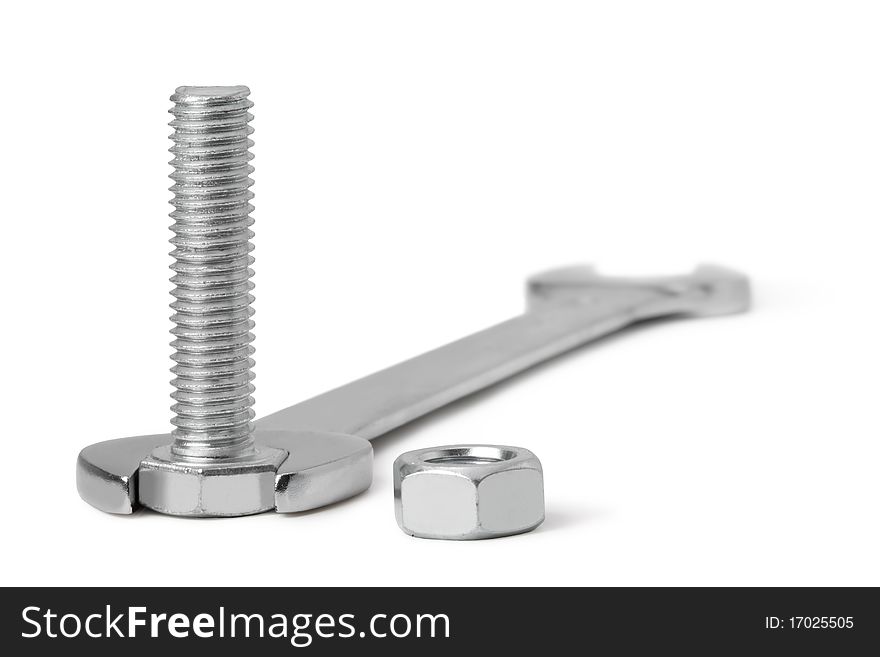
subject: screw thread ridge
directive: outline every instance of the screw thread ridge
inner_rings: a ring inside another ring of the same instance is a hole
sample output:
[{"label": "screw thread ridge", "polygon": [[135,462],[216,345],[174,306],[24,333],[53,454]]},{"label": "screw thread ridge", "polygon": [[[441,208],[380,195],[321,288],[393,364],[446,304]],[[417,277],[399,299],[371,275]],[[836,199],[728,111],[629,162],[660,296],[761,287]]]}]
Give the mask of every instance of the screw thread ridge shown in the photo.
[{"label": "screw thread ridge", "polygon": [[248,87],[180,87],[172,97],[173,158],[172,214],[173,273],[173,357],[173,438],[172,453],[183,458],[233,458],[253,453],[253,356],[252,263],[252,185],[250,107]]}]

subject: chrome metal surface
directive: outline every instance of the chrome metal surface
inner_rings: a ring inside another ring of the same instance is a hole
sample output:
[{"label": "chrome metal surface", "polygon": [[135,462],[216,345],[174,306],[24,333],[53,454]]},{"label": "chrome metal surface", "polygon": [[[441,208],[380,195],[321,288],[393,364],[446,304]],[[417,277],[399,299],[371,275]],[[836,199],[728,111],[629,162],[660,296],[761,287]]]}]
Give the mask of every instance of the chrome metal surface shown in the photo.
[{"label": "chrome metal surface", "polygon": [[274,489],[275,472],[288,455],[287,451],[265,446],[254,446],[248,455],[235,458],[184,460],[172,452],[172,445],[162,445],[140,463],[138,496],[141,505],[165,514],[188,516],[212,516],[216,517],[249,515],[275,509]]},{"label": "chrome metal surface", "polygon": [[248,87],[231,87],[180,87],[173,96],[173,190],[174,298],[174,416],[172,433],[108,441],[83,448],[76,463],[77,487],[82,498],[102,511],[128,515],[141,505],[168,514],[192,516],[241,516],[270,510],[297,511],[327,504],[357,494],[370,486],[372,475],[372,446],[362,438],[324,432],[254,431],[253,422],[251,272],[251,167]]},{"label": "chrome metal surface", "polygon": [[596,338],[643,319],[671,314],[712,315],[746,310],[749,296],[746,277],[719,268],[705,267],[688,276],[651,279],[607,279],[586,268],[571,268],[542,274],[529,281],[529,311],[519,317],[271,415],[253,425],[251,251],[250,106],[248,87],[180,87],[172,97],[174,224],[174,353],[173,434],[136,437],[94,444],[82,450],[77,461],[77,487],[84,501],[111,513],[130,513],[141,504],[167,513],[190,515],[244,515],[265,510],[296,511],[311,509],[355,495],[370,486],[372,449],[367,441],[453,401]]},{"label": "chrome metal surface", "polygon": [[249,88],[242,86],[225,87],[179,87],[172,97],[173,184],[173,272],[174,368],[173,442],[155,448],[139,465],[139,502],[143,506],[172,515],[219,516],[246,515],[274,509],[274,473],[287,457],[287,451],[256,445],[253,428],[253,337],[251,229],[252,168]]},{"label": "chrome metal surface", "polygon": [[138,471],[141,461],[157,447],[170,444],[172,440],[170,433],[108,440],[90,445],[81,450],[77,458],[76,471],[77,490],[82,499],[94,507],[105,512],[117,514],[131,514],[140,507],[138,499]]},{"label": "chrome metal surface", "polygon": [[[528,309],[525,314],[258,420],[255,442],[260,443],[261,431],[286,431],[291,438],[275,446],[291,453],[275,474],[275,507],[277,511],[303,511],[344,499],[368,488],[371,478],[372,439],[458,399],[514,375],[537,364],[637,322],[661,316],[704,317],[747,311],[751,299],[747,277],[724,268],[704,266],[685,276],[632,279],[602,277],[589,267],[570,267],[539,274],[528,282]],[[139,437],[99,443],[81,451],[76,476],[81,496],[95,507],[115,513],[130,513],[137,508],[137,465],[156,447],[171,442],[168,435]]]},{"label": "chrome metal surface", "polygon": [[[351,497],[369,488],[372,480],[372,447],[369,442],[356,436],[317,432],[277,431],[263,431],[258,427],[254,434],[257,446],[263,445],[285,451],[288,455],[274,473],[274,508],[280,512],[295,512],[316,508]],[[130,514],[140,507],[140,464],[157,447],[169,445],[172,441],[170,433],[110,440],[91,445],[82,450],[77,460],[76,477],[79,494],[89,504],[107,513]],[[224,515],[229,514],[184,513],[181,515]],[[156,496],[161,492],[146,493]]]},{"label": "chrome metal surface", "polygon": [[251,190],[251,140],[249,88],[242,86],[226,87],[179,87],[172,97],[173,148],[173,220],[173,296],[174,346],[173,441],[170,458],[254,459],[252,359],[253,349],[252,271]]},{"label": "chrome metal surface", "polygon": [[[307,431],[291,432],[289,441],[272,443],[289,450],[290,455],[276,472],[275,485],[275,509],[279,512],[296,512],[309,510],[349,498],[362,492],[371,486],[373,469],[373,448],[368,441],[360,437],[335,433]],[[258,424],[257,435],[259,443],[263,430]]]},{"label": "chrome metal surface", "polygon": [[544,519],[543,473],[540,461],[532,452],[523,448],[493,445],[455,445],[410,451],[398,457],[394,464],[394,488],[395,512],[398,524],[405,533],[422,538],[461,540],[494,538],[527,532],[539,526]]},{"label": "chrome metal surface", "polygon": [[528,368],[639,321],[662,316],[712,316],[746,311],[750,300],[748,279],[741,274],[718,267],[702,266],[689,275],[640,279],[604,278],[589,267],[570,267],[534,276],[528,283],[528,312],[510,320],[260,419],[259,426],[270,429],[295,428],[346,433],[372,439],[456,400],[512,376]]}]

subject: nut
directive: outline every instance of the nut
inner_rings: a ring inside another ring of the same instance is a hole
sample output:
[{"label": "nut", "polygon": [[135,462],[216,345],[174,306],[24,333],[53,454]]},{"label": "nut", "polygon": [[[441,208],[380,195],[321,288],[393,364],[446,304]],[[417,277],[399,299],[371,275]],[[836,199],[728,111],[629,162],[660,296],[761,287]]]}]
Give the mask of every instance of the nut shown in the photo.
[{"label": "nut", "polygon": [[422,538],[468,540],[498,537],[527,532],[541,524],[544,518],[543,475],[541,463],[533,453],[523,448],[493,445],[455,445],[416,450],[400,455],[394,464],[395,508],[398,524],[405,533]]}]

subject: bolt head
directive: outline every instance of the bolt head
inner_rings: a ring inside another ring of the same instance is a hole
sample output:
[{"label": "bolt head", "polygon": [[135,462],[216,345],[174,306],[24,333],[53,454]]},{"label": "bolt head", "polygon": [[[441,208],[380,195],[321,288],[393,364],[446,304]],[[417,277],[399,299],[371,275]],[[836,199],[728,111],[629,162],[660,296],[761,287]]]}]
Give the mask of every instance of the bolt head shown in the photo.
[{"label": "bolt head", "polygon": [[170,444],[158,448],[141,462],[139,469],[139,500],[143,506],[165,514],[187,516],[238,516],[259,513],[275,508],[274,490],[275,472],[287,457],[287,451],[259,445],[250,456],[232,459],[185,461],[172,454]]}]

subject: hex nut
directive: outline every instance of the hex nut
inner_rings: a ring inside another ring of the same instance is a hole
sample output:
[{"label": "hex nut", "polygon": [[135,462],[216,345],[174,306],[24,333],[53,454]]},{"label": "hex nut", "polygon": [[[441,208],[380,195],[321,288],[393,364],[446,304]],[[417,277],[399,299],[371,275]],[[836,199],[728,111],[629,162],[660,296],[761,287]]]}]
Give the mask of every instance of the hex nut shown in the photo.
[{"label": "hex nut", "polygon": [[543,474],[540,460],[531,452],[523,448],[493,445],[454,445],[416,450],[401,455],[394,463],[395,512],[398,524],[405,533],[422,538],[464,540],[492,538],[527,532],[542,524],[544,517]]}]

